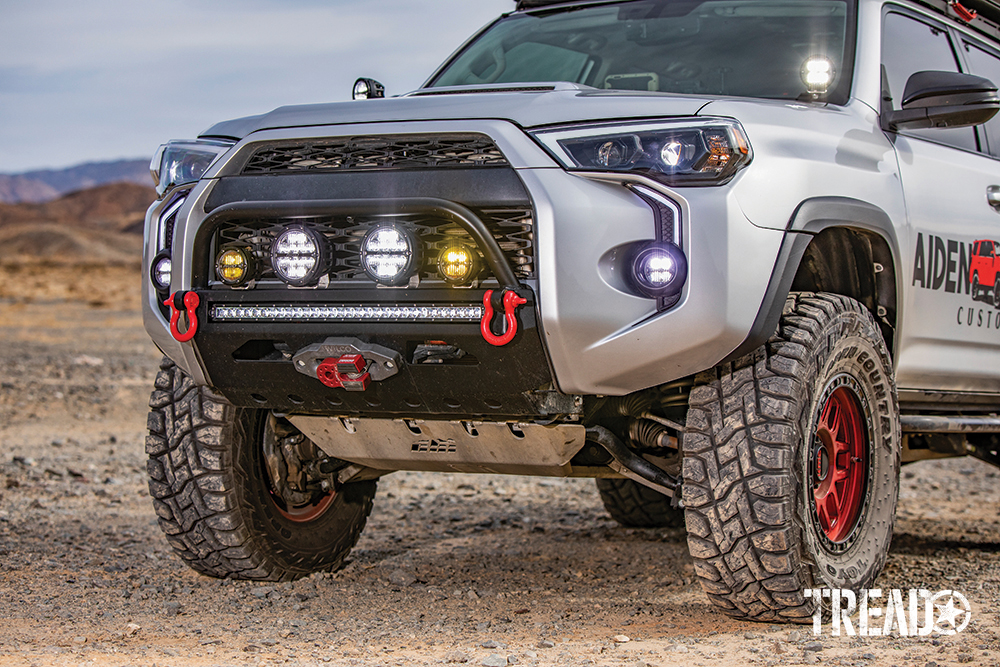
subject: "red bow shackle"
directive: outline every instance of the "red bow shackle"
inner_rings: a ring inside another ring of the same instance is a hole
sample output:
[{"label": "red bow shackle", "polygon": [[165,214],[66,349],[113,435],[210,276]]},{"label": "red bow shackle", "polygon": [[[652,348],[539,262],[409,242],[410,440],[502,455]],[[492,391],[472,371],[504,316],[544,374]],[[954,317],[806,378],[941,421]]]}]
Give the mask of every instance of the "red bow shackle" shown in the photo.
[{"label": "red bow shackle", "polygon": [[506,290],[502,297],[504,312],[505,331],[498,336],[492,332],[491,327],[494,311],[491,301],[493,290],[487,290],[483,299],[484,313],[481,323],[481,332],[484,339],[493,346],[504,346],[513,340],[517,331],[517,322],[515,314],[516,308],[527,303],[527,300],[517,295],[514,291]]},{"label": "red bow shackle", "polygon": [[[166,299],[163,303],[171,309],[171,315],[170,328],[172,336],[179,342],[187,342],[193,339],[198,330],[198,323],[196,310],[200,302],[199,296],[193,291],[186,292],[176,292]],[[186,312],[188,324],[186,332],[180,332],[178,325],[180,315],[182,311]]]}]

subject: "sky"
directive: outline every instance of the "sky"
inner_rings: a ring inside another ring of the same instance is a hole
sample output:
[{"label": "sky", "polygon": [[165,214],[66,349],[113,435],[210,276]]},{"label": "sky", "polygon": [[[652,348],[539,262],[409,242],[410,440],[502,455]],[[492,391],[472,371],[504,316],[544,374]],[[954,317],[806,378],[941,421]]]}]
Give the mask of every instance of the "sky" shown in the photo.
[{"label": "sky", "polygon": [[260,113],[285,105],[349,100],[354,80],[363,75],[383,82],[388,96],[416,89],[448,55],[485,24],[514,7],[514,0],[105,0],[0,0],[0,173],[15,173],[44,168],[59,168],[86,162],[150,156],[159,144],[174,138],[191,138],[217,121]]}]

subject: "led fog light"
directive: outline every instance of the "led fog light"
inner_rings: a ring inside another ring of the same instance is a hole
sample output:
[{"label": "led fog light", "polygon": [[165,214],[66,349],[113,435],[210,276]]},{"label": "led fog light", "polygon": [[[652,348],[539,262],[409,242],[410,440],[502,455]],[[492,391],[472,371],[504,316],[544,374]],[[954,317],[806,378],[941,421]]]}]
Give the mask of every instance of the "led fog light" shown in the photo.
[{"label": "led fog light", "polygon": [[170,255],[163,252],[155,257],[151,265],[150,277],[153,284],[158,291],[165,292],[169,291],[172,267],[172,261]]},{"label": "led fog light", "polygon": [[675,245],[655,243],[639,245],[631,260],[631,279],[632,287],[645,296],[654,297],[672,296],[680,292],[686,280],[687,274],[687,262],[683,251]]},{"label": "led fog light", "polygon": [[463,244],[454,244],[446,247],[441,252],[438,259],[438,271],[445,281],[451,284],[458,285],[470,283],[478,274],[480,270],[480,264],[478,254],[475,250]]},{"label": "led fog light", "polygon": [[231,286],[243,285],[253,278],[255,273],[255,260],[248,248],[231,248],[222,251],[219,255],[216,262],[216,272],[219,279],[224,283]]},{"label": "led fog light", "polygon": [[325,239],[315,232],[307,228],[293,227],[286,230],[280,234],[271,246],[271,261],[275,274],[283,281],[292,286],[304,286],[314,284],[327,269],[329,260]]},{"label": "led fog light", "polygon": [[384,285],[401,285],[408,281],[417,264],[418,255],[416,242],[412,235],[404,228],[392,225],[383,225],[370,230],[363,239],[361,246],[362,267],[370,278]]}]

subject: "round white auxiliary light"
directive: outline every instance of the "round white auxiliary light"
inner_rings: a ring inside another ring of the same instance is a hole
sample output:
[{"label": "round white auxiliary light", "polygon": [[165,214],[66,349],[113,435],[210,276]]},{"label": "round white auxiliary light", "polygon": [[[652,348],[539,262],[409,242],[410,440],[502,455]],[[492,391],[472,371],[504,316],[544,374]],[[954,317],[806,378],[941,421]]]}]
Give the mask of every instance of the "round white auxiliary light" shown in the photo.
[{"label": "round white auxiliary light", "polygon": [[654,297],[671,296],[680,292],[686,280],[687,274],[687,260],[682,250],[673,244],[665,243],[650,243],[640,246],[633,256],[631,277],[634,288],[645,296]]},{"label": "round white auxiliary light", "polygon": [[282,232],[272,244],[270,254],[273,269],[278,278],[290,285],[303,286],[315,283],[326,268],[326,256],[324,239],[314,231],[303,227],[291,227]]},{"label": "round white auxiliary light", "polygon": [[151,266],[151,280],[158,291],[169,291],[171,277],[172,265],[171,257],[167,254],[161,252],[154,260]]},{"label": "round white auxiliary light", "polygon": [[410,278],[417,264],[418,254],[416,241],[410,232],[404,228],[394,225],[383,225],[374,228],[368,232],[362,241],[361,248],[362,266],[368,276],[380,284],[397,286],[406,283]]}]

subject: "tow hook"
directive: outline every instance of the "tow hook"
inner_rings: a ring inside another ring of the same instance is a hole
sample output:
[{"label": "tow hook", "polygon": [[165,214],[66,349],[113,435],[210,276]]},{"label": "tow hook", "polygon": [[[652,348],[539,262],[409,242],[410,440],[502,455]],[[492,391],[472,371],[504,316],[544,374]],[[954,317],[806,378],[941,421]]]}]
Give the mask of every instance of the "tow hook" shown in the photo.
[{"label": "tow hook", "polygon": [[317,377],[325,385],[332,388],[343,388],[348,391],[365,391],[372,379],[367,369],[368,365],[361,354],[345,354],[337,358],[330,357],[321,362],[317,368]]},{"label": "tow hook", "polygon": [[[200,303],[200,297],[194,291],[177,291],[162,303],[171,309],[170,331],[173,337],[179,342],[188,342],[197,334],[198,324],[196,310]],[[185,332],[180,331],[178,325],[181,312],[186,312],[187,320],[187,328]]]},{"label": "tow hook", "polygon": [[517,332],[516,309],[520,306],[526,304],[527,300],[521,297],[514,291],[505,289],[500,299],[503,309],[503,319],[505,326],[502,335],[495,335],[492,330],[492,321],[494,316],[493,295],[493,290],[486,290],[483,300],[484,314],[481,323],[481,332],[484,339],[493,346],[504,346],[513,340]]},{"label": "tow hook", "polygon": [[350,391],[366,391],[372,382],[382,381],[398,373],[402,364],[401,355],[394,350],[352,338],[336,338],[330,337],[323,342],[304,347],[293,355],[292,362],[296,371],[319,380],[325,385],[332,388],[340,388]]}]

